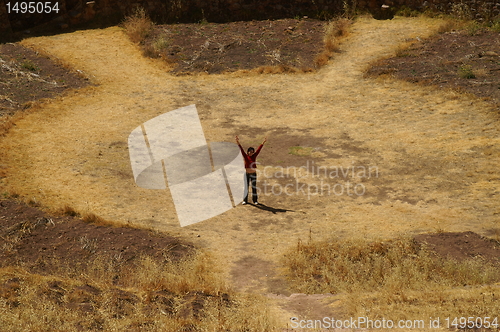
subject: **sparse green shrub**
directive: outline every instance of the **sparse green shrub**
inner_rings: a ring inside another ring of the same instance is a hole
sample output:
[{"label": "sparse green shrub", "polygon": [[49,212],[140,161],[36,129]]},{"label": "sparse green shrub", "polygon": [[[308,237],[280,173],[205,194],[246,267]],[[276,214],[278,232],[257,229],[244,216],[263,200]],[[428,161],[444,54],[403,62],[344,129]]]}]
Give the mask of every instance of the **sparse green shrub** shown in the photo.
[{"label": "sparse green shrub", "polygon": [[40,70],[40,68],[30,60],[25,60],[21,63],[21,67],[28,70],[35,72]]},{"label": "sparse green shrub", "polygon": [[493,19],[491,23],[490,28],[491,30],[496,32],[500,32],[500,17],[496,17],[498,18]]},{"label": "sparse green shrub", "polygon": [[482,25],[476,21],[470,21],[465,27],[466,32],[471,36],[473,36],[479,33],[484,29],[483,25]]},{"label": "sparse green shrub", "polygon": [[159,53],[164,50],[167,49],[170,43],[169,38],[164,35],[160,35],[154,40],[153,45],[154,49]]},{"label": "sparse green shrub", "polygon": [[471,79],[476,77],[476,76],[471,66],[469,65],[461,65],[458,70],[458,73],[459,77],[466,79]]},{"label": "sparse green shrub", "polygon": [[491,29],[496,32],[500,32],[500,21],[498,22],[496,22],[492,24]]}]

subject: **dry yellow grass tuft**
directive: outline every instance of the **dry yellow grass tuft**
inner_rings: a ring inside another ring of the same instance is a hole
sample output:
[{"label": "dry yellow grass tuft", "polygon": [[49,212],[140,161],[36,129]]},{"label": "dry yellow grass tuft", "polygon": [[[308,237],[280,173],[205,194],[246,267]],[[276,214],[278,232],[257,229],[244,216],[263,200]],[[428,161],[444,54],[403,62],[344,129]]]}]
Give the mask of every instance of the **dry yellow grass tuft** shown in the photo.
[{"label": "dry yellow grass tuft", "polygon": [[134,43],[138,43],[145,39],[153,29],[153,23],[147,15],[143,8],[138,7],[133,14],[125,18],[123,25],[127,34]]},{"label": "dry yellow grass tuft", "polygon": [[340,39],[348,34],[348,30],[351,23],[351,20],[344,18],[339,18],[329,22],[325,27],[324,44],[324,50],[316,57],[315,62],[318,67],[325,65],[333,55],[335,52],[339,52],[339,47]]},{"label": "dry yellow grass tuft", "polygon": [[443,23],[440,25],[437,32],[440,34],[463,28],[463,27],[465,24],[465,22],[456,20],[457,19],[444,19]]},{"label": "dry yellow grass tuft", "polygon": [[84,222],[101,225],[107,225],[112,223],[108,222],[103,218],[91,212],[88,212],[83,214],[82,219]]},{"label": "dry yellow grass tuft", "polygon": [[[131,225],[116,222],[111,220],[108,220],[90,211],[82,212],[74,208],[68,204],[67,204],[62,207],[58,209],[52,210],[56,215],[60,215],[74,217],[80,217],[84,222],[104,226],[117,226],[126,227]],[[35,198],[33,198],[29,200],[28,199],[27,204],[31,206],[39,206],[39,205]]]},{"label": "dry yellow grass tuft", "polygon": [[63,215],[77,217],[75,216],[80,216],[80,213],[71,206],[67,204],[65,205],[57,211],[59,213]]}]

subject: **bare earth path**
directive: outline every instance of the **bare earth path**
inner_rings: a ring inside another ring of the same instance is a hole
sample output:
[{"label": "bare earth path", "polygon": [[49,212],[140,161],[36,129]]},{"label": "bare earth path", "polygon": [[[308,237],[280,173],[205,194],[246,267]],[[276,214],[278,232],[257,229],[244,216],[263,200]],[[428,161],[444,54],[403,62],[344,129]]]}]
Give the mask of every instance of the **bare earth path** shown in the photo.
[{"label": "bare earth path", "polygon": [[[400,44],[412,38],[424,38],[436,30],[441,22],[435,20],[403,18],[385,21],[362,18],[354,24],[350,36],[341,47],[343,51],[318,73],[295,75],[259,75],[238,73],[227,75],[174,77],[159,62],[143,58],[137,48],[129,42],[121,29],[92,30],[25,40],[24,44],[49,54],[82,71],[98,84],[42,104],[40,108],[23,117],[1,142],[6,149],[6,163],[9,168],[8,187],[47,206],[55,208],[68,204],[83,212],[89,211],[116,222],[149,227],[187,238],[215,253],[231,282],[240,290],[268,294],[281,306],[284,327],[290,315],[325,315],[336,309],[330,298],[291,296],[277,270],[279,259],[286,249],[301,241],[334,236],[373,238],[438,231],[471,231],[488,236],[498,235],[500,208],[499,191],[500,141],[498,116],[489,105],[470,97],[394,81],[382,81],[363,78],[363,71],[373,60],[392,55]],[[169,192],[142,189],[135,186],[129,163],[126,138],[135,127],[158,115],[193,103],[197,105],[208,142],[233,141],[234,134],[239,134],[244,145],[257,144],[266,134],[269,140],[260,157],[261,165],[274,167],[258,177],[261,184],[291,185],[288,195],[261,194],[260,201],[271,209],[240,206],[210,220],[184,228],[179,227]],[[309,173],[301,173],[302,178],[270,176],[282,166],[305,166],[314,162],[318,167],[372,167],[379,172],[370,175],[356,172],[345,177],[314,177]],[[287,153],[292,146],[302,146],[305,155]],[[352,185],[364,188],[363,195],[352,194]],[[313,186],[320,186],[324,191],[316,196]],[[351,185],[350,196],[345,190]]]}]

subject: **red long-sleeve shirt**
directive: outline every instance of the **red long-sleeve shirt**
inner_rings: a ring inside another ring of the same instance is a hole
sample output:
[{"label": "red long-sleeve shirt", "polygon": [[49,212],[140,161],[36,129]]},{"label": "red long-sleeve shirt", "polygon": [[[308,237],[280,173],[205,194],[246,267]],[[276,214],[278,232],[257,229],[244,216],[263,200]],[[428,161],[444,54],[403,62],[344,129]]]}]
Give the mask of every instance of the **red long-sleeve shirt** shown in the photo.
[{"label": "red long-sleeve shirt", "polygon": [[244,151],[243,147],[239,144],[238,145],[239,147],[243,156],[245,165],[245,168],[254,169],[256,169],[257,168],[256,159],[261,150],[263,146],[263,144],[260,145],[257,149],[252,156],[250,156]]}]

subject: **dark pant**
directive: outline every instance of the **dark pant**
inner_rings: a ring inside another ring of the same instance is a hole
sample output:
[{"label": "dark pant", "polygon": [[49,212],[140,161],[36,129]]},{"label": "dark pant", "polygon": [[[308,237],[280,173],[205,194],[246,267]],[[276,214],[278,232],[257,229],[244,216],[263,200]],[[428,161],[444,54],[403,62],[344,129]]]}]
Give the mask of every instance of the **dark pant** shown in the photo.
[{"label": "dark pant", "polygon": [[255,204],[258,200],[257,189],[256,182],[257,184],[257,174],[255,173],[246,173],[245,190],[245,195],[244,200],[247,204],[248,202],[248,196],[250,183],[251,183],[252,189],[252,199]]}]

